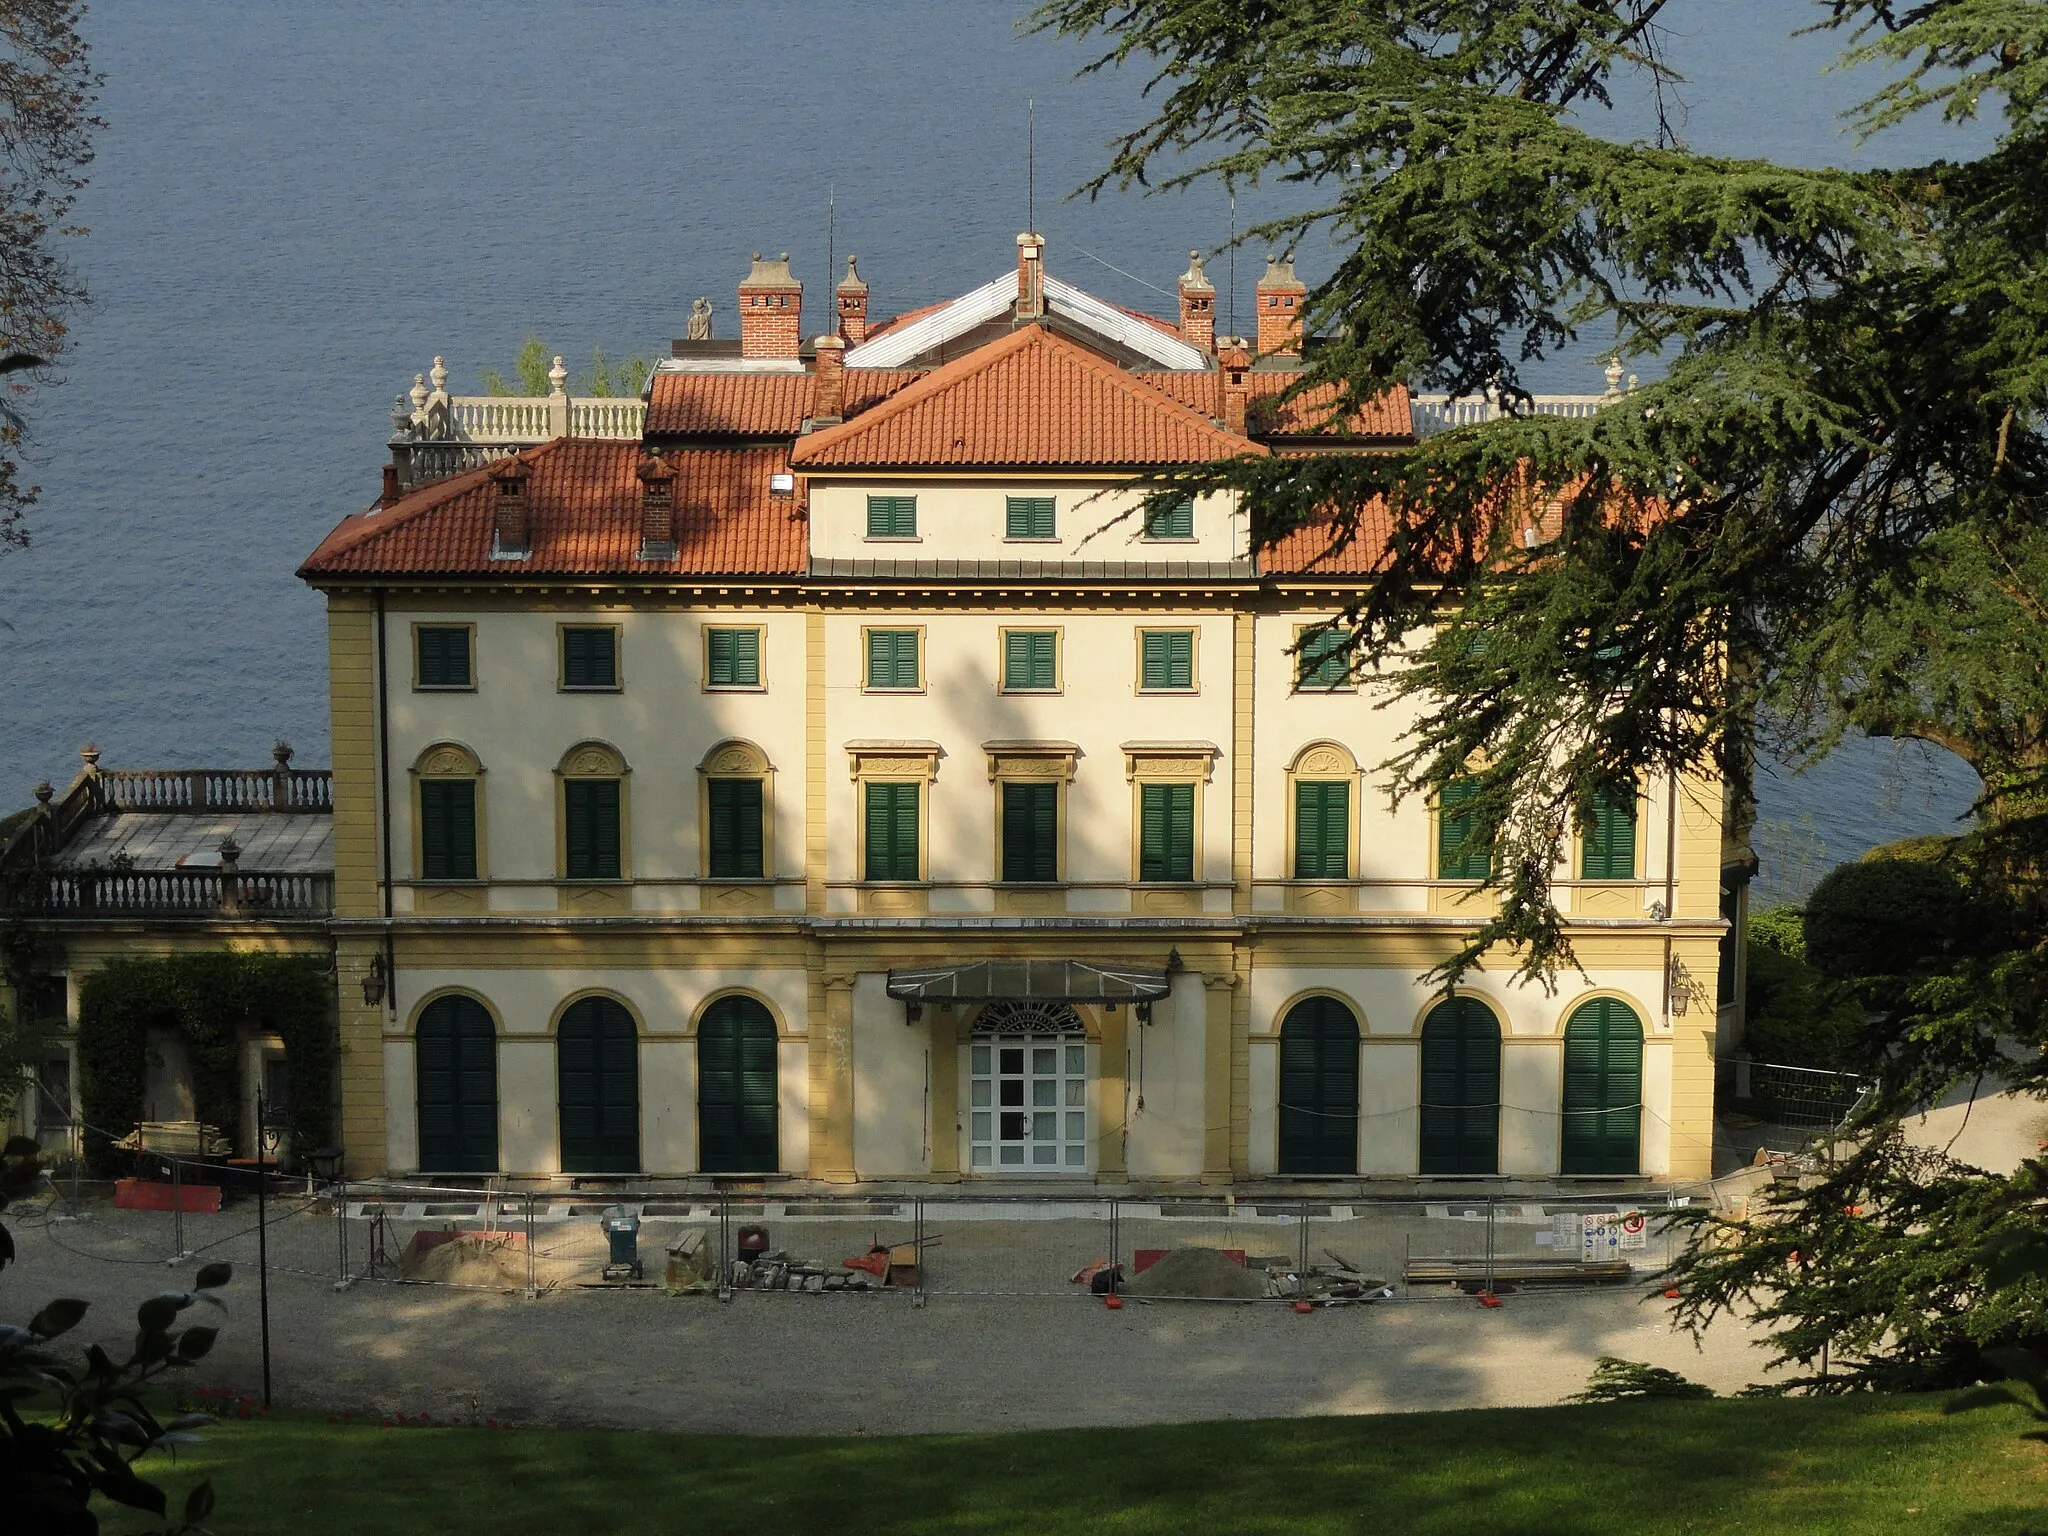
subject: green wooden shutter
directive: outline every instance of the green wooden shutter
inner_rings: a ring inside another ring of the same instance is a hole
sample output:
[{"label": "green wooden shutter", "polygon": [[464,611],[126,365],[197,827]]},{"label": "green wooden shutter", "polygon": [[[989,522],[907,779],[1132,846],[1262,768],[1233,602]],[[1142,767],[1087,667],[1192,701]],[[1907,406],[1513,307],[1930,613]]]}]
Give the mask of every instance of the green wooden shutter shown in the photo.
[{"label": "green wooden shutter", "polygon": [[709,684],[715,687],[758,687],[759,683],[760,632],[754,629],[714,628],[707,632]]},{"label": "green wooden shutter", "polygon": [[621,877],[620,782],[615,779],[571,779],[564,782],[566,877],[570,879],[616,879]]},{"label": "green wooden shutter", "polygon": [[1438,879],[1478,880],[1486,878],[1491,868],[1491,849],[1482,842],[1472,841],[1476,821],[1467,807],[1477,787],[1466,781],[1455,780],[1443,787],[1439,797]]},{"label": "green wooden shutter", "polygon": [[715,879],[754,879],[764,877],[763,788],[761,780],[713,778],[707,781],[708,877]]},{"label": "green wooden shutter", "polygon": [[1140,881],[1188,881],[1193,879],[1194,821],[1194,786],[1190,784],[1143,784],[1140,788]]},{"label": "green wooden shutter", "polygon": [[574,689],[608,689],[617,687],[616,632],[609,627],[572,626],[562,629],[563,663],[562,674],[564,687]]},{"label": "green wooden shutter", "polygon": [[1144,631],[1142,638],[1141,686],[1148,689],[1187,689],[1193,687],[1193,656],[1194,636],[1192,631]]},{"label": "green wooden shutter", "polygon": [[1166,540],[1189,539],[1193,538],[1193,503],[1191,499],[1183,499],[1171,506],[1148,513],[1145,519],[1145,534],[1146,538]]},{"label": "green wooden shutter", "polygon": [[1635,877],[1636,805],[1633,794],[1604,792],[1596,798],[1592,820],[1584,829],[1582,875],[1585,879],[1631,879]]},{"label": "green wooden shutter", "polygon": [[1340,781],[1296,781],[1296,852],[1294,878],[1300,879],[1348,879],[1349,817],[1350,784]]},{"label": "green wooden shutter", "polygon": [[1050,690],[1056,686],[1056,634],[1052,631],[1012,630],[1005,633],[1004,687],[1011,690]]},{"label": "green wooden shutter", "polygon": [[585,1174],[634,1173],[640,1168],[637,1029],[629,1012],[613,998],[584,998],[565,1010],[557,1034],[558,1068],[558,1116],[562,1172]]},{"label": "green wooden shutter", "polygon": [[1627,1005],[1614,998],[1599,998],[1582,1005],[1571,1016],[1565,1028],[1561,1172],[1570,1175],[1606,1175],[1639,1173],[1643,1037],[1641,1022]]},{"label": "green wooden shutter", "polygon": [[698,1040],[698,1082],[699,1171],[707,1173],[759,1173],[776,1171],[779,1163],[778,1128],[777,1040],[773,1018],[758,1000],[743,996],[727,996],[710,1005],[700,1022]]},{"label": "green wooden shutter", "polygon": [[1304,1000],[1291,1009],[1282,1024],[1279,1067],[1279,1172],[1286,1174],[1352,1175],[1356,1173],[1360,1034],[1355,1016],[1335,998],[1317,997]]},{"label": "green wooden shutter", "polygon": [[867,499],[867,536],[871,538],[914,538],[917,534],[916,496],[884,496],[870,495]]},{"label": "green wooden shutter", "polygon": [[1057,785],[1006,783],[1002,786],[1003,810],[1002,880],[1006,882],[1049,882],[1057,880]]},{"label": "green wooden shutter", "polygon": [[1436,1005],[1424,1022],[1421,1045],[1420,1170],[1423,1174],[1492,1174],[1497,1172],[1500,1110],[1500,1035],[1497,1020],[1486,1006],[1471,998],[1453,998]]},{"label": "green wooden shutter", "polygon": [[476,843],[475,784],[474,780],[422,779],[419,785],[422,863],[421,878],[428,880],[472,880],[477,878]]},{"label": "green wooden shutter", "polygon": [[1298,685],[1302,687],[1340,687],[1350,681],[1349,659],[1345,650],[1348,638],[1342,631],[1332,628],[1320,628],[1304,633],[1297,656]]},{"label": "green wooden shutter", "polygon": [[868,687],[873,688],[916,688],[919,684],[918,647],[919,633],[914,630],[871,629],[868,633]]},{"label": "green wooden shutter", "polygon": [[1006,499],[1006,537],[1011,539],[1048,540],[1056,538],[1056,498],[1011,496]]},{"label": "green wooden shutter", "polygon": [[416,1101],[421,1171],[431,1173],[494,1172],[498,1165],[498,1116],[495,1026],[489,1014],[475,998],[450,994],[432,1001],[422,1012],[415,1036]]},{"label": "green wooden shutter", "polygon": [[918,879],[918,799],[920,786],[915,783],[887,782],[864,783],[866,834],[865,878],[872,881],[914,881]]},{"label": "green wooden shutter", "polygon": [[471,686],[470,650],[470,631],[467,626],[423,626],[416,631],[416,673],[419,686],[437,688],[466,688]]}]

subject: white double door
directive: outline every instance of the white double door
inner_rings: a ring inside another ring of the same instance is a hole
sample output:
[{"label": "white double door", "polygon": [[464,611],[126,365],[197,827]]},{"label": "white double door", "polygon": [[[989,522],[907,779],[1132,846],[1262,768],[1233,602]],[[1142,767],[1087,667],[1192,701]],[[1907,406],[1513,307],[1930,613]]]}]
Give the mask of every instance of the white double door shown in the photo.
[{"label": "white double door", "polygon": [[1078,1032],[975,1034],[968,1047],[969,1171],[980,1174],[1085,1174],[1088,1169],[1089,1114],[1087,1100],[1088,1052],[1085,1036]]}]

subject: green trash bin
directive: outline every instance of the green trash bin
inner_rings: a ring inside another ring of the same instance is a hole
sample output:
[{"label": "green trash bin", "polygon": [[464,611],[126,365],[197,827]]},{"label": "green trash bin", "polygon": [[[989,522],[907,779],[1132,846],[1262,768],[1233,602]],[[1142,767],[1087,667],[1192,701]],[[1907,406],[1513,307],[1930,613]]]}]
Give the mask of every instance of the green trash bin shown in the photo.
[{"label": "green trash bin", "polygon": [[608,1281],[641,1278],[641,1267],[637,1253],[637,1235],[642,1223],[640,1217],[625,1205],[616,1205],[606,1211],[600,1222],[607,1237],[609,1258],[603,1276]]}]

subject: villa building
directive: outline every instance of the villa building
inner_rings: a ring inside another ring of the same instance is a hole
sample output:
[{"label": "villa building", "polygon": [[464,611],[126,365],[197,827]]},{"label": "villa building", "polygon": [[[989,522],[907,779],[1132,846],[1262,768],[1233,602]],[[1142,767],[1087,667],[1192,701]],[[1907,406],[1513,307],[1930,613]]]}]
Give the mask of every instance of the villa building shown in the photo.
[{"label": "villa building", "polygon": [[1360,1176],[1703,1177],[1709,1172],[1726,811],[1719,781],[1677,777],[1605,808],[1556,887],[1585,969],[1551,995],[1483,970],[1445,998],[1418,980],[1482,920],[1484,863],[1451,804],[1389,803],[1378,775],[1406,717],[1354,682],[1325,627],[1363,583],[1374,551],[1306,532],[1253,559],[1243,508],[1220,496],[1141,516],[1144,474],[1239,453],[1401,452],[1430,411],[1402,390],[1334,422],[1328,398],[1281,395],[1300,370],[1302,284],[1278,261],[1256,287],[1257,337],[1218,337],[1215,288],[1191,261],[1173,322],[1119,308],[1047,273],[1042,240],[1019,236],[1015,268],[955,300],[879,321],[852,260],[814,341],[787,260],[756,260],[738,290],[739,337],[678,342],[640,402],[452,398],[439,371],[401,404],[383,497],[325,538],[300,572],[328,601],[333,732],[333,891],[346,1153],[351,1170],[480,1175],[785,1175],[832,1181],[1063,1178],[1106,1182]]}]

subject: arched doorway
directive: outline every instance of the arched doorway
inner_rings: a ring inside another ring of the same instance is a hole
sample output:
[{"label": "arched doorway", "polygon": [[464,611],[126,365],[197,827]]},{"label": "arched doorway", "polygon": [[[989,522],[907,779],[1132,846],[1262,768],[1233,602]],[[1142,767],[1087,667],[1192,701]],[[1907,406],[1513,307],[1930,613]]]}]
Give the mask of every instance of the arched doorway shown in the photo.
[{"label": "arched doorway", "polygon": [[1357,1131],[1360,1033],[1355,1015],[1342,1003],[1331,997],[1311,997],[1296,1004],[1285,1016],[1280,1032],[1278,1170],[1284,1174],[1354,1175],[1357,1171]]},{"label": "arched doorway", "polygon": [[610,997],[594,996],[579,1000],[563,1012],[558,1028],[558,1109],[562,1171],[570,1173],[630,1173],[639,1171],[638,1037],[633,1018],[624,1006]]},{"label": "arched doorway", "polygon": [[1643,1029],[1635,1011],[1616,998],[1599,998],[1581,1005],[1570,1017],[1565,1030],[1561,1170],[1565,1175],[1638,1174],[1641,1116]]},{"label": "arched doorway", "polygon": [[758,999],[738,995],[720,998],[705,1011],[698,1028],[699,1114],[699,1170],[712,1173],[775,1172],[779,1165],[777,1054],[777,1034],[773,1017]]},{"label": "arched doorway", "polygon": [[1421,1047],[1420,1171],[1424,1174],[1493,1174],[1498,1172],[1501,1037],[1497,1018],[1485,1004],[1472,997],[1454,997],[1437,1004],[1423,1022]]},{"label": "arched doorway", "polygon": [[460,993],[437,998],[420,1013],[415,1042],[420,1171],[432,1173],[495,1172],[498,1167],[498,1114],[496,1032],[491,1015],[477,999]]},{"label": "arched doorway", "polygon": [[986,1004],[975,1021],[969,1045],[969,1169],[978,1174],[1085,1174],[1089,1169],[1089,1130],[1087,1046],[1084,1023],[1070,1004],[1052,1000],[1005,1000]]}]

